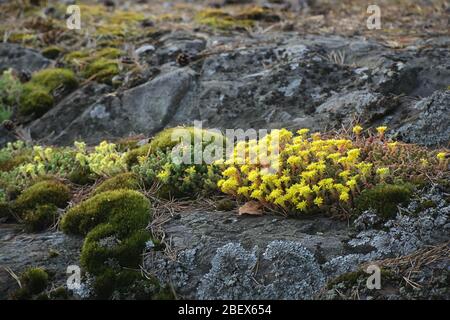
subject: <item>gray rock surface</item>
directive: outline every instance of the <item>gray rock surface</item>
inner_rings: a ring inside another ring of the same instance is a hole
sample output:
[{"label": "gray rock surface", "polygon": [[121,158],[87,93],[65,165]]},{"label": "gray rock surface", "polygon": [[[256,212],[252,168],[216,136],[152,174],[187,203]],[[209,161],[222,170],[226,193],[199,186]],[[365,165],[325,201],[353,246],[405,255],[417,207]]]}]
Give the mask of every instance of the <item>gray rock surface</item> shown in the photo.
[{"label": "gray rock surface", "polygon": [[421,100],[415,104],[403,125],[397,129],[398,136],[404,141],[426,145],[448,145],[450,134],[450,90],[445,91],[435,91],[432,95]]},{"label": "gray rock surface", "polygon": [[31,73],[46,67],[51,64],[51,60],[44,57],[38,52],[34,50],[22,47],[19,45],[8,43],[0,43],[0,72],[12,68],[18,71],[22,71]]},{"label": "gray rock surface", "polygon": [[[51,111],[52,117],[43,117],[30,125],[31,129],[49,127],[53,130],[52,120],[61,114],[60,124],[49,142],[59,144],[71,144],[76,137],[85,139],[92,144],[106,138],[113,139],[132,134],[151,135],[164,128],[181,124],[192,125],[194,120],[202,120],[205,128],[291,128],[307,127],[314,130],[324,130],[340,128],[357,120],[366,126],[386,124],[401,138],[426,145],[445,145],[449,141],[448,94],[445,90],[450,82],[450,62],[447,38],[434,39],[432,43],[422,43],[400,50],[392,50],[376,42],[358,38],[345,38],[337,36],[300,36],[286,32],[260,35],[251,38],[215,37],[204,38],[186,31],[177,31],[161,36],[155,50],[147,50],[140,58],[142,63],[158,70],[149,81],[131,89],[119,89],[113,94],[93,93],[89,101],[94,100],[89,106],[83,105],[76,119],[64,115],[67,110],[75,110],[80,103],[65,102],[65,106]],[[191,63],[185,67],[178,66],[175,59],[179,53],[186,53]],[[36,138],[42,137],[36,130],[32,130]]]},{"label": "gray rock surface", "polygon": [[[167,241],[173,254],[167,255],[161,251],[156,251],[150,246],[144,262],[145,269],[156,276],[163,283],[170,283],[181,298],[196,299],[307,299],[315,297],[327,281],[341,274],[357,270],[362,263],[388,258],[404,256],[430,245],[445,243],[449,238],[450,224],[448,220],[450,212],[450,206],[441,190],[434,189],[417,196],[407,207],[400,209],[396,219],[386,222],[380,229],[374,228],[374,217],[368,212],[355,222],[355,226],[348,226],[345,222],[337,221],[324,217],[289,219],[268,215],[255,217],[247,216],[238,216],[232,212],[218,212],[188,211],[173,219],[164,226]],[[429,207],[423,208],[423,203],[427,203]]]},{"label": "gray rock surface", "polygon": [[[82,139],[88,143],[95,143],[107,139],[113,139],[139,133],[153,134],[164,128],[168,123],[172,115],[176,113],[188,91],[192,80],[192,75],[183,69],[178,69],[160,76],[151,81],[121,93],[114,93],[102,95],[97,93],[106,91],[104,87],[90,87],[78,90],[41,118],[35,121],[31,126],[33,139],[39,138],[52,132],[53,136],[47,137],[47,142],[59,144],[70,144],[77,139]],[[79,102],[74,105],[74,99]],[[54,123],[57,118],[59,123]]]},{"label": "gray rock surface", "polygon": [[176,260],[167,259],[160,251],[151,251],[145,262],[146,269],[153,273],[164,283],[171,282],[180,296],[186,298],[217,299],[229,299],[233,298],[250,299],[290,299],[311,298],[315,288],[322,286],[325,280],[318,265],[343,253],[344,249],[342,241],[347,239],[347,223],[322,218],[290,220],[278,216],[240,217],[235,213],[194,211],[183,213],[178,219],[174,219],[165,226],[165,231],[170,238],[173,249],[178,253]]},{"label": "gray rock surface", "polygon": [[18,140],[17,139],[13,132],[12,132],[8,130],[1,124],[0,125],[0,145],[1,147],[6,145],[8,142],[12,142],[16,140]]},{"label": "gray rock surface", "polygon": [[[38,140],[42,143],[56,142],[62,142],[59,144],[64,144],[65,140],[59,136],[68,129],[70,130],[72,122],[76,121],[85,110],[94,104],[99,96],[108,92],[110,88],[105,85],[101,85],[94,83],[90,83],[67,96],[41,118],[32,122],[28,127],[33,138],[33,139]],[[73,132],[72,141],[77,139],[82,133]]]},{"label": "gray rock surface", "polygon": [[19,230],[19,226],[10,224],[0,224],[0,299],[7,299],[9,294],[13,291],[19,288],[17,283],[5,268],[9,268],[18,276],[29,267],[41,267],[47,270],[52,276],[51,281],[54,286],[65,286],[67,279],[66,270],[69,265],[79,265],[79,255],[82,243],[82,238],[68,236],[60,232],[51,231],[35,234],[24,234]]},{"label": "gray rock surface", "polygon": [[[450,205],[444,193],[436,189],[432,189],[411,202],[406,208],[402,208],[398,213],[396,218],[386,222],[381,230],[371,228],[360,232],[348,242],[347,250],[349,254],[334,258],[325,264],[324,267],[328,274],[338,275],[345,272],[354,271],[358,265],[363,262],[403,256],[410,254],[428,245],[444,243],[448,240],[450,232],[450,224],[449,220],[450,212]],[[366,225],[372,223],[373,218],[370,214],[366,214],[367,221]],[[365,216],[360,219],[356,220],[356,228],[360,227]],[[423,209],[423,203],[432,203],[431,207]]]}]

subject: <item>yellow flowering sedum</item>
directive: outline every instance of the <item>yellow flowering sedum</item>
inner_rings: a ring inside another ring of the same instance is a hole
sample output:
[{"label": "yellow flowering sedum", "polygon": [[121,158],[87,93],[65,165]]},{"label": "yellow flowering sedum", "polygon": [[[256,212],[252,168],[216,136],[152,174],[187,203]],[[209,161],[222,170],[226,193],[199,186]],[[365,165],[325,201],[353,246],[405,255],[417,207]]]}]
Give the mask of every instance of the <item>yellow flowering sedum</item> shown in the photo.
[{"label": "yellow flowering sedum", "polygon": [[380,136],[384,135],[384,134],[388,128],[387,126],[380,126],[376,128],[376,129]]},{"label": "yellow flowering sedum", "polygon": [[441,152],[436,155],[438,156],[436,156],[439,161],[445,161],[446,157],[446,153],[445,152]]},{"label": "yellow flowering sedum", "polygon": [[352,130],[353,133],[357,135],[358,135],[362,132],[363,128],[361,126],[357,125],[355,125]]},{"label": "yellow flowering sedum", "polygon": [[[231,158],[224,162],[222,173],[223,178],[218,185],[221,191],[244,200],[258,200],[266,206],[281,210],[287,213],[298,212],[315,212],[318,208],[339,207],[353,208],[356,199],[364,189],[368,189],[378,184],[411,179],[412,172],[416,172],[415,177],[423,175],[424,170],[435,170],[447,163],[447,153],[441,152],[435,156],[428,157],[427,151],[416,146],[389,141],[383,139],[387,126],[376,127],[380,139],[368,139],[362,135],[363,128],[356,125],[353,129],[354,136],[325,135],[316,133],[310,135],[308,129],[299,129],[295,135],[284,129],[276,130],[259,140],[253,140],[239,143],[240,157]],[[257,157],[255,162],[247,155],[257,151],[268,151],[263,157]],[[275,139],[279,139],[278,150],[273,147]],[[236,149],[233,154],[238,154]],[[241,158],[244,153],[246,158]]]},{"label": "yellow flowering sedum", "polygon": [[77,142],[74,144],[77,150],[76,159],[81,166],[88,166],[92,172],[99,176],[109,177],[122,172],[126,172],[126,167],[125,154],[118,152],[115,144],[104,141],[95,147],[93,152],[87,152],[85,144]]},{"label": "yellow flowering sedum", "polygon": [[380,176],[380,178],[384,179],[384,178],[388,176],[390,172],[389,168],[388,168],[382,167],[384,168],[379,168],[376,170],[376,174]]},{"label": "yellow flowering sedum", "polygon": [[[310,137],[308,129],[298,130],[296,136],[284,129],[272,132],[258,141],[254,140],[239,143],[233,154],[237,154],[237,150],[247,152],[254,150],[267,150],[265,157],[260,157],[255,161],[251,161],[250,156],[244,159],[235,157],[226,161],[222,173],[223,179],[217,183],[222,192],[244,199],[261,201],[266,205],[270,205],[280,208],[285,211],[293,211],[306,212],[325,205],[346,204],[351,201],[358,191],[360,185],[370,177],[375,177],[375,171],[372,164],[361,161],[361,151],[350,139],[328,139],[319,134],[315,134]],[[266,147],[279,137],[279,150],[271,149]],[[237,159],[242,162],[237,163]]]}]

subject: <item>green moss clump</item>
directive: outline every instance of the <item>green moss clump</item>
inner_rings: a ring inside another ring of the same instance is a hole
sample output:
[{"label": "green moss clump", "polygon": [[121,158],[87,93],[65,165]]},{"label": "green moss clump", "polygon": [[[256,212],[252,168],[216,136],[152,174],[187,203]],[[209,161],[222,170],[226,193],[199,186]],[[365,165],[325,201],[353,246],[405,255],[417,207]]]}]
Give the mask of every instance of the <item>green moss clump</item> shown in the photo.
[{"label": "green moss clump", "polygon": [[10,171],[19,166],[29,161],[31,152],[28,152],[28,150],[25,151],[17,154],[16,153],[13,157],[2,160],[0,160],[0,171],[6,172]]},{"label": "green moss clump", "polygon": [[221,199],[223,200],[219,200],[216,205],[217,210],[222,211],[229,211],[233,210],[236,206],[236,202],[231,200],[232,199]]},{"label": "green moss clump", "polygon": [[12,33],[8,38],[8,42],[15,43],[26,44],[30,44],[35,41],[37,40],[37,36],[32,34],[26,33]]},{"label": "green moss clump", "polygon": [[[184,129],[190,136],[190,144],[194,146],[194,141],[197,140],[201,141],[203,146],[207,145],[211,143],[222,143],[225,147],[225,137],[216,133],[212,131],[196,129],[193,127],[176,127],[172,128],[166,129],[160,132],[151,140],[149,148],[150,149],[149,153],[154,154],[158,151],[166,152],[171,150],[173,147],[177,146],[180,142],[184,142],[183,138],[179,137],[180,134],[184,134]],[[213,136],[212,141],[206,141],[206,134]],[[180,131],[179,133],[176,131]]]},{"label": "green moss clump", "polygon": [[123,51],[119,49],[111,47],[106,47],[97,51],[85,50],[80,51],[76,51],[69,53],[64,56],[64,61],[68,63],[74,62],[74,60],[78,60],[80,62],[89,62],[87,63],[93,62],[101,58],[108,59],[116,59],[124,55]]},{"label": "green moss clump", "polygon": [[67,186],[60,182],[53,180],[45,180],[34,184],[23,192],[16,200],[15,204],[15,208],[19,214],[22,214],[29,210],[32,210],[36,208],[40,205],[48,205],[52,204],[59,208],[65,208],[67,204],[71,197],[70,190]]},{"label": "green moss clump", "polygon": [[241,20],[253,20],[257,21],[276,22],[280,21],[280,17],[274,13],[269,9],[257,6],[247,8],[239,12],[235,17],[236,19]]},{"label": "green moss clump", "polygon": [[27,115],[34,114],[39,117],[45,113],[53,107],[54,103],[52,92],[56,89],[62,88],[65,91],[70,91],[74,89],[79,85],[74,73],[71,70],[58,68],[50,68],[39,71],[33,75],[29,83],[24,84],[20,98],[19,112],[23,115]]},{"label": "green moss clump", "polygon": [[101,274],[97,275],[93,284],[93,289],[95,293],[97,299],[105,300],[109,299],[116,289],[116,279],[118,275],[116,270],[108,269]]},{"label": "green moss clump", "polygon": [[[82,249],[80,258],[81,264],[88,272],[95,276],[94,289],[98,299],[106,299],[116,292],[126,292],[135,285],[136,277],[128,277],[129,270],[123,269],[138,269],[142,260],[141,255],[145,248],[147,241],[151,239],[149,232],[145,229],[150,219],[150,204],[147,198],[137,191],[126,189],[120,189],[111,191],[105,191],[100,193],[72,208],[65,214],[61,222],[61,227],[64,232],[79,234],[87,234]],[[136,177],[132,174],[124,174],[106,181],[100,186],[106,190],[119,185],[128,184],[134,185]]]},{"label": "green moss clump", "polygon": [[60,88],[64,89],[65,91],[69,91],[78,87],[78,82],[73,72],[67,69],[53,68],[42,70],[34,74],[29,83],[24,85],[20,99],[19,112],[23,115],[29,115],[34,114],[39,117],[52,108],[54,104],[52,93],[55,89]]},{"label": "green moss clump", "polygon": [[53,107],[54,101],[52,96],[47,89],[39,85],[32,83],[28,83],[23,86],[23,90],[20,99],[19,109],[19,113],[23,115],[29,115],[34,114],[38,117],[45,113]]},{"label": "green moss clump", "polygon": [[[133,282],[139,279],[131,273],[138,273],[131,270],[116,271],[111,269],[107,269],[106,271],[96,277],[95,281],[93,285],[94,290],[97,299],[109,299],[114,292],[127,290],[122,286],[126,285],[130,286]],[[132,275],[132,278],[129,276]]]},{"label": "green moss clump", "polygon": [[124,53],[123,51],[116,48],[107,47],[100,50],[95,53],[95,59],[103,58],[108,59],[116,59],[122,56]]},{"label": "green moss clump", "polygon": [[67,178],[73,183],[80,185],[86,185],[91,183],[95,181],[94,180],[91,175],[92,175],[92,172],[87,167],[75,166],[69,174]]},{"label": "green moss clump", "polygon": [[253,26],[253,21],[249,19],[239,18],[231,16],[230,14],[220,9],[205,9],[197,13],[195,20],[199,23],[210,27],[216,29],[227,30],[248,28]]},{"label": "green moss clump", "polygon": [[68,300],[69,298],[69,294],[67,290],[63,287],[58,287],[50,292],[49,294],[49,298],[52,300]]},{"label": "green moss clump", "polygon": [[37,232],[42,231],[52,226],[56,222],[58,214],[56,205],[50,204],[48,205],[39,205],[33,210],[26,213],[24,219],[25,227],[27,231],[32,232]]},{"label": "green moss clump", "polygon": [[143,139],[140,137],[126,137],[120,139],[115,142],[116,145],[118,150],[121,152],[123,152],[138,148],[139,146],[139,141]]},{"label": "green moss clump", "polygon": [[[173,140],[172,137],[173,134],[178,128],[170,128],[162,131],[157,134],[151,141],[149,146],[150,152],[150,154],[155,154],[157,150],[164,152],[176,146],[179,142],[179,140]],[[180,129],[184,129],[188,130],[190,134],[193,132],[192,128],[187,128],[179,127],[179,130]]]},{"label": "green moss clump", "polygon": [[345,273],[328,282],[327,287],[330,291],[335,285],[342,283],[344,283],[346,287],[350,286],[351,287],[355,285],[357,285],[359,279],[366,277],[367,279],[368,275],[365,271],[361,269],[356,271],[352,272]]},{"label": "green moss clump", "polygon": [[108,222],[116,226],[122,235],[131,233],[133,231],[146,227],[150,217],[150,207],[148,199],[137,191],[120,189],[120,190],[109,191],[98,194],[70,209],[63,217],[61,223],[61,227],[64,232],[71,234],[80,234],[85,235],[96,226],[102,223]]},{"label": "green moss clump", "polygon": [[130,168],[135,165],[138,164],[138,158],[140,157],[147,156],[149,153],[150,148],[150,144],[146,144],[144,145],[139,147],[131,150],[126,153],[125,157],[125,161],[126,163],[128,168]]},{"label": "green moss clump", "polygon": [[[124,236],[122,232],[114,224],[106,223],[97,226],[88,234],[83,245],[80,260],[82,265],[86,270],[95,275],[101,274],[111,267],[115,267],[138,268],[142,259],[141,254],[145,248],[145,244],[150,238],[150,234],[144,229],[135,231],[129,235]],[[114,265],[108,265],[108,262],[112,262]]]},{"label": "green moss clump", "polygon": [[66,90],[69,91],[74,89],[78,87],[78,82],[76,78],[74,73],[69,69],[55,68],[50,68],[39,71],[32,76],[31,83],[42,86],[49,92],[51,92],[57,88],[62,87]]},{"label": "green moss clump", "polygon": [[73,52],[64,56],[64,61],[69,64],[74,68],[81,71],[82,77],[94,80],[98,82],[111,85],[113,77],[119,74],[120,71],[117,59],[124,55],[123,51],[116,48],[106,47],[97,51],[87,50]]},{"label": "green moss clump", "polygon": [[371,208],[376,210],[378,214],[385,220],[388,220],[394,218],[397,212],[397,205],[408,202],[412,194],[414,188],[413,185],[407,183],[399,184],[389,184],[381,183],[372,188],[364,190],[357,198],[355,204],[358,211],[362,212]]},{"label": "green moss clump", "polygon": [[35,298],[35,300],[40,301],[45,301],[50,300],[50,299],[47,293],[42,293],[38,295]]},{"label": "green moss clump", "polygon": [[163,287],[160,286],[159,288],[159,292],[151,298],[153,298],[153,300],[172,300],[176,299],[176,295],[175,297],[174,293],[170,287],[170,286],[167,285]]},{"label": "green moss clump", "polygon": [[45,57],[53,60],[58,58],[63,52],[63,51],[60,47],[56,46],[49,46],[41,51],[41,54]]},{"label": "green moss clump", "polygon": [[76,61],[73,60],[83,60],[89,57],[90,56],[88,51],[84,50],[86,51],[74,51],[69,53],[64,56],[63,60],[67,63],[72,64]]},{"label": "green moss clump", "polygon": [[11,293],[10,298],[13,300],[27,300],[31,299],[32,296],[29,291],[25,288],[20,288]]},{"label": "green moss clump", "polygon": [[83,76],[86,78],[92,78],[97,81],[103,83],[112,84],[112,78],[119,74],[119,67],[117,61],[110,59],[100,58],[87,65],[83,72]]},{"label": "green moss clump", "polygon": [[280,21],[280,17],[269,9],[261,7],[255,6],[254,7],[246,8],[233,15],[221,9],[211,9],[211,8],[199,11],[194,18],[199,23],[215,29],[226,30],[243,29],[253,27],[256,21],[275,22]]},{"label": "green moss clump", "polygon": [[116,298],[122,299],[145,300],[173,300],[174,296],[171,290],[167,287],[162,287],[155,278],[145,279],[139,270],[124,269],[120,271],[109,269],[98,276],[97,276],[93,285],[94,290],[97,299],[109,299],[113,293],[115,294],[120,293]]},{"label": "green moss clump", "polygon": [[46,271],[42,268],[34,267],[35,268],[30,268],[23,273],[20,278],[21,283],[23,288],[28,291],[31,295],[40,293],[45,290],[48,284],[48,279],[49,277]]},{"label": "green moss clump", "polygon": [[120,189],[139,190],[140,188],[139,180],[136,174],[129,172],[125,173],[119,174],[101,183],[94,191],[94,195],[107,191],[117,190]]},{"label": "green moss clump", "polygon": [[12,69],[9,69],[0,74],[0,124],[5,120],[9,120],[13,114],[13,108],[18,102],[22,88],[22,86],[17,76],[13,73]]}]

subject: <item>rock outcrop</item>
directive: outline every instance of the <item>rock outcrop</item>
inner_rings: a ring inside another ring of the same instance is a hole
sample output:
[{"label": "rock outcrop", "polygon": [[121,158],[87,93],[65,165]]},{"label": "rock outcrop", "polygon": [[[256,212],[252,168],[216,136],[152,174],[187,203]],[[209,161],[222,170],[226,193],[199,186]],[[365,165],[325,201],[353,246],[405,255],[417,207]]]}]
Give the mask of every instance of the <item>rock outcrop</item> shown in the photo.
[{"label": "rock outcrop", "polygon": [[[420,50],[422,43],[400,50],[389,49],[376,42],[358,38],[351,39],[334,36],[301,37],[294,34],[272,34],[249,39],[239,39],[239,47],[236,38],[212,37],[206,42],[192,34],[175,32],[162,37],[160,47],[147,50],[141,56],[142,64],[158,65],[159,72],[147,82],[130,89],[122,89],[106,94],[103,89],[87,91],[88,99],[78,99],[87,93],[84,87],[61,102],[48,114],[30,125],[32,137],[38,139],[44,136],[42,128],[48,127],[53,134],[47,142],[69,145],[77,138],[82,138],[91,143],[96,143],[105,138],[114,139],[131,134],[151,135],[166,127],[182,124],[191,124],[195,120],[202,120],[205,127],[224,129],[229,128],[290,128],[307,127],[314,130],[338,129],[357,121],[367,126],[386,124],[406,140],[428,145],[447,145],[449,120],[445,111],[450,108],[447,87],[450,82],[448,39],[436,40],[433,49]],[[176,55],[183,52],[189,53],[190,65],[183,67],[176,65]],[[59,118],[58,125],[54,125],[54,118]]]},{"label": "rock outcrop", "polygon": [[[441,190],[431,190],[422,195],[418,195],[407,207],[400,209],[396,218],[389,221],[380,229],[373,226],[374,222],[369,212],[365,213],[351,227],[344,222],[322,217],[291,219],[268,215],[256,217],[248,216],[238,216],[232,212],[185,211],[163,226],[170,250],[165,252],[149,250],[145,259],[144,268],[164,283],[170,283],[181,298],[196,299],[309,299],[315,297],[322,289],[327,282],[344,273],[358,270],[360,265],[367,262],[408,255],[428,245],[445,243],[448,239],[450,206]],[[423,203],[428,203],[429,208],[423,208]],[[417,212],[413,217],[406,212]]]},{"label": "rock outcrop", "polygon": [[44,57],[38,52],[36,50],[25,48],[21,46],[16,44],[6,43],[0,43],[0,73],[10,68],[17,70],[15,71],[31,73],[37,71],[46,67],[51,64],[51,60]]},{"label": "rock outcrop", "polygon": [[37,266],[44,268],[53,275],[52,282],[55,286],[65,286],[68,276],[66,272],[68,265],[79,265],[79,253],[81,248],[82,242],[81,238],[67,236],[61,232],[49,231],[37,234],[25,234],[21,232],[17,225],[5,224],[0,224],[0,299],[7,299],[8,295],[19,288],[18,282],[6,270],[11,270],[14,274],[19,275],[28,268]]}]

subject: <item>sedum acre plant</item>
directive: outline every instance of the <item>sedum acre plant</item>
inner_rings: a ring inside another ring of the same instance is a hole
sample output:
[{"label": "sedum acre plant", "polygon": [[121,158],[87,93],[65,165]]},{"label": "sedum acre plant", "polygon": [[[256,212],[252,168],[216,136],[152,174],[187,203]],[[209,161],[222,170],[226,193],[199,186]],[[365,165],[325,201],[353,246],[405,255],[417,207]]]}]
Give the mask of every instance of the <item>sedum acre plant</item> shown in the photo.
[{"label": "sedum acre plant", "polygon": [[[297,136],[286,130],[282,129],[271,133],[259,141],[251,141],[238,144],[233,157],[225,163],[227,167],[222,173],[224,178],[217,183],[223,192],[247,199],[256,199],[267,205],[274,205],[288,211],[299,211],[303,212],[337,202],[348,203],[359,191],[362,183],[374,178],[372,164],[360,160],[360,149],[354,146],[351,140],[345,139],[325,139],[317,135],[309,139],[307,130],[299,130]],[[269,168],[268,164],[258,161],[252,165],[247,157],[241,165],[234,164],[241,159],[236,158],[240,148],[245,150],[246,154],[257,153],[263,148],[269,148],[268,160],[275,164],[275,172]],[[273,155],[270,149],[270,141],[275,133],[279,134],[280,146],[279,154]]]},{"label": "sedum acre plant", "polygon": [[[197,129],[190,127],[175,127],[163,131],[156,135],[152,141],[142,149],[137,149],[143,156],[133,153],[133,157],[136,156],[138,164],[133,167],[133,171],[143,179],[144,183],[148,186],[159,185],[158,196],[164,198],[190,196],[200,194],[206,194],[217,190],[217,182],[219,178],[220,168],[214,164],[209,165],[204,162],[203,153],[208,146],[217,145],[223,146],[225,142],[225,137],[218,133],[212,131]],[[178,136],[175,130],[182,130],[190,140],[188,141],[177,140],[174,136]],[[181,152],[179,154],[176,152],[172,154],[175,149]],[[195,159],[201,159],[197,163]]]},{"label": "sedum acre plant", "polygon": [[104,141],[97,146],[95,148],[93,152],[88,152],[85,143],[81,142],[75,142],[76,154],[76,161],[83,167],[89,167],[90,171],[98,176],[109,177],[122,172],[126,171],[127,166],[126,161],[125,154],[118,151],[115,144]]},{"label": "sedum acre plant", "polygon": [[[436,170],[436,161],[428,161],[420,167],[418,156],[428,157],[419,149],[414,151],[414,158],[408,148],[403,149],[400,145],[385,141],[386,126],[377,128],[378,135],[367,139],[361,137],[362,127],[356,126],[353,130],[354,137],[346,136],[341,137],[337,136],[326,137],[319,134],[309,135],[309,130],[305,129],[298,130],[296,135],[286,129],[274,130],[268,135],[258,141],[254,140],[238,143],[231,158],[225,162],[225,167],[222,173],[223,178],[218,183],[219,188],[225,193],[247,200],[256,200],[268,207],[277,208],[287,213],[298,212],[312,212],[325,207],[333,207],[352,208],[355,200],[362,191],[380,183],[410,180],[412,176],[419,177],[423,172]],[[259,155],[261,150],[266,150],[265,157],[255,157],[256,161],[251,161],[251,155]],[[279,143],[278,148],[273,150],[271,141],[277,137]]]},{"label": "sedum acre plant", "polygon": [[165,198],[191,196],[202,193],[210,193],[217,190],[216,184],[220,177],[219,173],[220,171],[219,167],[214,165],[196,164],[178,164],[174,163],[170,154],[158,150],[155,154],[150,155],[147,157],[141,157],[139,164],[133,167],[134,172],[138,175],[143,177],[144,181],[147,186],[158,185],[159,188],[157,193],[159,197]]}]

